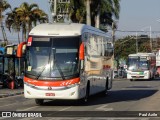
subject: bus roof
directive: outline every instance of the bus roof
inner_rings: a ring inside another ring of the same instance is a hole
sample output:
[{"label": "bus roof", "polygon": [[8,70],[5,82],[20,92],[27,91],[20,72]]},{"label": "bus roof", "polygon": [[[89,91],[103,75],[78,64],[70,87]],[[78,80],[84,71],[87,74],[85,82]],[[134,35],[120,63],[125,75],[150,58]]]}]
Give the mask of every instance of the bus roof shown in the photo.
[{"label": "bus roof", "polygon": [[134,56],[155,56],[155,54],[153,53],[137,53],[133,54],[130,54],[128,55],[129,57]]},{"label": "bus roof", "polygon": [[102,36],[110,37],[110,35],[109,34],[102,31],[98,29],[91,26],[85,25],[86,24],[70,23],[52,23],[54,24],[49,23],[46,23],[38,25],[31,30],[29,34],[29,35],[36,36],[78,36],[85,32],[87,32],[101,35]]}]

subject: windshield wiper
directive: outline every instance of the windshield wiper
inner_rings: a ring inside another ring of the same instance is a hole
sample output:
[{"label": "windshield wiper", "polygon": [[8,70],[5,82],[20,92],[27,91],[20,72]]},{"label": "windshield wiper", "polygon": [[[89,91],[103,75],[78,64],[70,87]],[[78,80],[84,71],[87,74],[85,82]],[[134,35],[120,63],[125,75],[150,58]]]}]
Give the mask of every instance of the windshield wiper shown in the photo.
[{"label": "windshield wiper", "polygon": [[63,73],[60,67],[60,66],[56,60],[55,53],[56,55],[56,48],[52,48],[53,52],[53,56],[54,62],[57,67],[60,74],[63,80],[65,80],[64,74]]},{"label": "windshield wiper", "polygon": [[55,63],[61,76],[64,81],[65,79],[64,75],[59,65],[56,61],[55,59]]},{"label": "windshield wiper", "polygon": [[[38,75],[36,77],[37,81],[46,68],[46,65],[44,65],[42,69],[42,71],[40,71]],[[48,64],[50,63],[51,49],[49,53]]]},{"label": "windshield wiper", "polygon": [[42,69],[42,71],[40,71],[38,75],[36,77],[37,81],[45,69],[46,67],[45,65]]}]

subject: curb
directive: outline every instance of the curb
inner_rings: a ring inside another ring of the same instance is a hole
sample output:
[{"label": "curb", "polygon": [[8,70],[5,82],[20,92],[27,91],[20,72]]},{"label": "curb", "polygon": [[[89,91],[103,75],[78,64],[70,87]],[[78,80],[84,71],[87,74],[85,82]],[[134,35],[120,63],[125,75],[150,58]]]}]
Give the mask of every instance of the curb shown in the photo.
[{"label": "curb", "polygon": [[24,94],[24,92],[20,92],[16,93],[8,94],[0,95],[0,98],[3,98],[13,96]]},{"label": "curb", "polygon": [[113,81],[117,81],[128,80],[127,78],[117,78],[113,79]]}]

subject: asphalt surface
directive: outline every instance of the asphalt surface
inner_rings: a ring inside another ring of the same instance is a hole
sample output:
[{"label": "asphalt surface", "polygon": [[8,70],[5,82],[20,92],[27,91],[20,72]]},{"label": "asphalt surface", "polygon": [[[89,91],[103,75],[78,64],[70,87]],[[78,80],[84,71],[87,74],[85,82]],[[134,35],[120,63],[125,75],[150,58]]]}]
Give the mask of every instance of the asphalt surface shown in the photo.
[{"label": "asphalt surface", "polygon": [[11,96],[20,95],[24,93],[24,89],[23,88],[13,89],[4,88],[0,87],[0,98],[8,97]]},{"label": "asphalt surface", "polygon": [[[12,96],[24,94],[24,89],[22,88],[14,89],[2,88],[2,86],[0,86],[0,98],[2,98]],[[121,79],[123,78],[115,78],[114,81],[117,80],[125,80],[126,78]]]}]

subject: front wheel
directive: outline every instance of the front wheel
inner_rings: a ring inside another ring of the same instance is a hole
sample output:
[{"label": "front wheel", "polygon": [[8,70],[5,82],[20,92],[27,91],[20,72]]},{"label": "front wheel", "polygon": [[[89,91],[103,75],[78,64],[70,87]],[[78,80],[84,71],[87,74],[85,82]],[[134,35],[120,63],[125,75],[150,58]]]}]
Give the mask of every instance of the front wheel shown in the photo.
[{"label": "front wheel", "polygon": [[39,105],[43,105],[44,101],[43,99],[35,99],[36,104]]},{"label": "front wheel", "polygon": [[130,81],[134,81],[134,79],[130,79]]},{"label": "front wheel", "polygon": [[108,79],[106,82],[105,89],[102,93],[103,96],[106,96],[108,92]]},{"label": "front wheel", "polygon": [[89,96],[90,90],[89,92],[90,88],[89,84],[88,83],[86,90],[86,92],[85,97],[80,100],[80,102],[84,104],[88,102],[89,100]]}]

